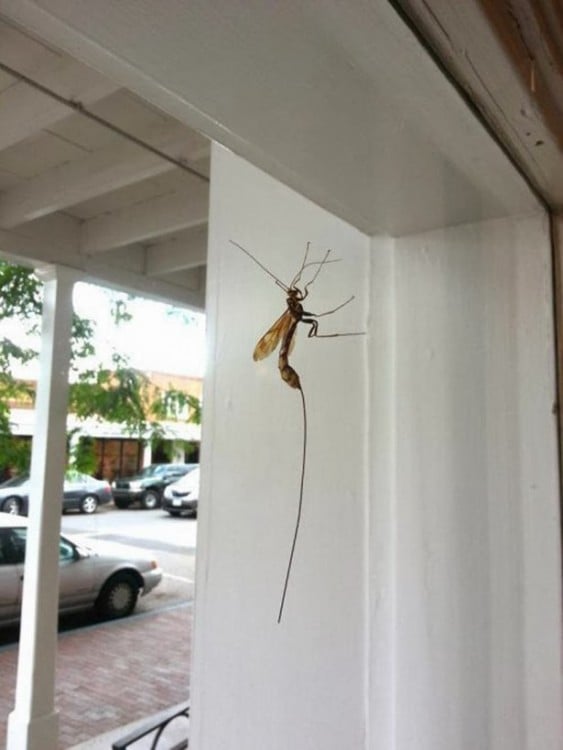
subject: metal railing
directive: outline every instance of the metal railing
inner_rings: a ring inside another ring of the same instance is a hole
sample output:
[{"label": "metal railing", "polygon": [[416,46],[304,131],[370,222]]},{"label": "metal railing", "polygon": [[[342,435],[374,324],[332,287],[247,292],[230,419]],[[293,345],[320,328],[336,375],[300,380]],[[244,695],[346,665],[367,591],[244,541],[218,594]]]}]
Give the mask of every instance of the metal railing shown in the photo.
[{"label": "metal railing", "polygon": [[[158,744],[167,728],[171,723],[177,719],[185,719],[189,722],[189,703],[184,703],[177,706],[168,714],[163,718],[161,714],[156,720],[149,722],[121,739],[116,741],[112,745],[112,750],[126,750],[141,740],[149,737],[154,734],[149,750],[157,750]],[[167,748],[161,747],[161,750],[186,750],[188,746],[187,727],[186,729],[186,738]]]}]

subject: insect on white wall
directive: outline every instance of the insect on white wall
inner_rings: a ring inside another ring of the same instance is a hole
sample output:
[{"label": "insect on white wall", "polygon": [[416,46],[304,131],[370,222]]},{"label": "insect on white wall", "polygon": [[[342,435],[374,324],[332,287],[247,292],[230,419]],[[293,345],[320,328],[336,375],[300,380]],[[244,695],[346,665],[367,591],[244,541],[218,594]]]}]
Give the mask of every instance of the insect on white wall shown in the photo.
[{"label": "insect on white wall", "polygon": [[[307,297],[311,286],[324,266],[338,260],[330,258],[331,250],[327,250],[322,260],[309,262],[310,243],[307,244],[303,260],[298,271],[289,284],[285,284],[278,278],[251,253],[235,241],[229,241],[242,251],[267,273],[286,294],[286,309],[259,340],[253,352],[253,360],[260,361],[270,355],[279,345],[278,366],[282,380],[292,388],[298,390],[301,396],[303,415],[303,445],[299,497],[296,521],[283,588],[277,622],[281,623],[301,520],[307,451],[307,413],[305,397],[299,375],[289,362],[289,358],[293,350],[299,322],[309,326],[308,337],[325,338],[364,335],[364,332],[341,333],[319,333],[319,325],[318,318],[333,314],[353,300],[353,296],[330,310],[320,313],[315,313],[305,310],[302,303]],[[315,269],[310,279],[300,289],[298,285],[308,269]]]}]

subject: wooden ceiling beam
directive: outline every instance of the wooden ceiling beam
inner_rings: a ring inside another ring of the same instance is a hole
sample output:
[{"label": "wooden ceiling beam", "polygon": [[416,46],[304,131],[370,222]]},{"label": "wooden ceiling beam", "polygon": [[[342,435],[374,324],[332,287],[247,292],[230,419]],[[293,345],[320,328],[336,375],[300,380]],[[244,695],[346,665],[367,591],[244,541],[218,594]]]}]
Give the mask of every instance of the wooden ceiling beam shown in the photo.
[{"label": "wooden ceiling beam", "polygon": [[199,267],[205,265],[207,260],[207,224],[187,230],[170,240],[146,247],[145,264],[145,271],[148,276],[159,276]]},{"label": "wooden ceiling beam", "polygon": [[[12,146],[44,129],[48,128],[72,114],[72,110],[23,82],[19,82],[0,93],[0,110],[2,114],[0,121],[0,151]],[[118,85],[94,71],[73,60],[65,58],[57,64],[27,74],[46,87],[51,88],[59,94],[84,104],[91,104],[110,95],[119,89]]]},{"label": "wooden ceiling beam", "polygon": [[[21,185],[15,187],[0,194],[0,227],[9,228],[93,198],[108,192],[175,169],[173,164],[121,138],[117,143],[90,154],[81,159],[58,166]],[[195,132],[179,126],[162,126],[148,132],[144,137],[152,145],[175,157],[193,163],[209,156],[209,141]]]},{"label": "wooden ceiling beam", "polygon": [[81,246],[81,252],[86,255],[104,252],[135,242],[147,242],[155,237],[208,223],[208,186],[195,181],[184,190],[165,194],[117,211],[87,220],[83,224]]},{"label": "wooden ceiling beam", "polygon": [[182,272],[168,277],[147,277],[143,271],[144,259],[144,248],[140,246],[126,247],[105,255],[83,256],[78,251],[79,222],[68,216],[57,214],[44,219],[9,230],[0,229],[0,259],[34,268],[55,264],[74,269],[82,274],[82,280],[105,285],[168,303],[187,307],[202,312],[205,305],[205,276],[201,268],[187,273]]}]

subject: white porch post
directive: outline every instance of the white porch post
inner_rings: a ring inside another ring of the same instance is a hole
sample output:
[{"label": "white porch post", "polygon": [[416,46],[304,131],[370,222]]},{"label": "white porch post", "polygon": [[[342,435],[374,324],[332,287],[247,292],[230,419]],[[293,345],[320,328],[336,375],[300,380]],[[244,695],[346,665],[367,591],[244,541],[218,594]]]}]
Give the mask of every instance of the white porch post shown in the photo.
[{"label": "white porch post", "polygon": [[173,452],[172,461],[178,463],[183,463],[185,460],[185,455],[184,444],[178,440],[174,440],[173,443]]},{"label": "white porch post", "polygon": [[150,465],[152,462],[152,446],[150,440],[144,445],[143,452],[143,457],[142,466],[143,468]]},{"label": "white porch post", "polygon": [[37,420],[33,443],[29,520],[15,707],[8,720],[7,750],[56,750],[58,735],[58,717],[54,707],[58,601],[58,564],[62,485],[65,465],[65,444],[72,309],[72,292],[75,275],[63,268],[54,267],[41,274],[45,282],[40,361],[36,409]]}]

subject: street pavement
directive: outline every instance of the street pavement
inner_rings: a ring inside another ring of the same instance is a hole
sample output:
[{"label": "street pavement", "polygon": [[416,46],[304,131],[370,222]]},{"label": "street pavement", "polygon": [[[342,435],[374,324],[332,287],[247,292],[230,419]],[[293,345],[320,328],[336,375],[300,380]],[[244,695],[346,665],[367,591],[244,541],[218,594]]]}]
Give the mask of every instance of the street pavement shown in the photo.
[{"label": "street pavement", "polygon": [[[142,720],[189,699],[189,667],[191,656],[192,605],[184,603],[159,612],[147,613],[60,634],[57,662],[56,705],[59,711],[60,729],[59,750],[67,750],[112,730],[112,737],[127,735],[130,722]],[[6,720],[13,708],[17,654],[17,644],[0,648],[0,728],[1,746],[5,747]]]},{"label": "street pavement", "polygon": [[[128,734],[132,723],[138,723],[189,699],[189,670],[191,659],[193,572],[193,554],[195,546],[195,522],[182,525],[185,520],[162,518],[162,512],[155,511],[128,518],[130,511],[110,511],[96,518],[72,516],[63,517],[63,530],[94,538],[116,538],[130,545],[169,547],[157,553],[165,574],[164,582],[145,598],[141,598],[135,614],[127,618],[94,624],[86,618],[87,626],[60,632],[57,659],[56,705],[59,712],[60,730],[59,750],[96,750],[110,747],[113,740]],[[18,644],[9,640],[7,645],[0,646],[0,748],[5,748],[6,725],[9,712],[13,710]],[[154,596],[166,583],[167,576],[171,594],[159,600]],[[162,558],[168,557],[173,569],[168,573]],[[186,544],[188,535],[193,535],[193,545]],[[189,568],[183,569],[185,558]]]}]

